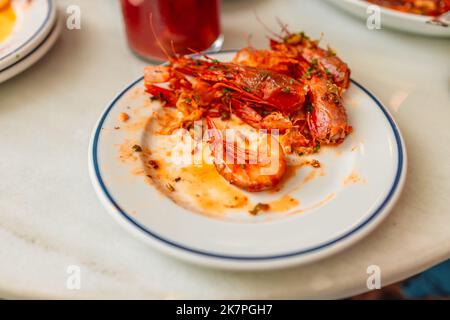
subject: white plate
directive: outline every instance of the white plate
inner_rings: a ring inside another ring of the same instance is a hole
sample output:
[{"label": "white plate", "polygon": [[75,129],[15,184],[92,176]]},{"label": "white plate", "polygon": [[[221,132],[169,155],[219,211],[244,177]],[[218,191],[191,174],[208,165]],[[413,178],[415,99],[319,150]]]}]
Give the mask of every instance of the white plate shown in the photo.
[{"label": "white plate", "polygon": [[[253,217],[246,212],[232,213],[234,219],[210,217],[188,211],[174,203],[146,182],[144,177],[135,174],[137,170],[120,161],[118,150],[125,140],[136,140],[145,148],[150,138],[147,126],[129,126],[129,130],[114,128],[125,125],[118,121],[118,113],[125,112],[134,116],[139,114],[145,121],[145,109],[148,115],[159,107],[157,102],[149,103],[149,96],[144,93],[142,77],[125,89],[114,99],[101,116],[93,132],[89,153],[89,166],[91,179],[98,196],[108,211],[122,226],[145,242],[167,253],[191,262],[214,267],[243,270],[280,268],[312,261],[333,254],[356,242],[376,227],[386,216],[401,192],[406,172],[406,153],[399,129],[387,111],[373,95],[359,84],[353,82],[345,97],[350,122],[354,127],[354,132],[338,148],[324,148],[315,158],[321,162],[326,174],[309,183],[303,184],[313,168],[304,168],[289,180],[289,186],[297,187],[293,194],[300,202],[299,206],[290,212],[279,214],[269,214]],[[210,55],[222,61],[228,61],[233,57],[234,51]],[[251,194],[249,198],[271,197],[266,194]],[[144,166],[137,159],[136,166]]]},{"label": "white plate", "polygon": [[[424,35],[440,37],[450,37],[450,27],[446,27],[429,23],[432,19],[432,17],[406,13],[401,12],[380,6],[381,16],[381,26],[395,29],[406,32]],[[330,2],[348,12],[365,20],[369,17],[367,10],[368,7],[373,4],[366,1],[356,0],[327,0]]]},{"label": "white plate", "polygon": [[4,42],[0,43],[0,69],[7,67],[21,59],[35,49],[48,35],[55,23],[56,15],[56,7],[53,0],[34,0],[30,2],[27,0],[13,0],[12,4],[17,16],[17,20],[12,33]]},{"label": "white plate", "polygon": [[47,37],[35,48],[20,60],[7,67],[0,69],[0,83],[1,83],[19,74],[29,68],[38,61],[52,48],[59,36],[61,31],[61,21],[56,21]]}]

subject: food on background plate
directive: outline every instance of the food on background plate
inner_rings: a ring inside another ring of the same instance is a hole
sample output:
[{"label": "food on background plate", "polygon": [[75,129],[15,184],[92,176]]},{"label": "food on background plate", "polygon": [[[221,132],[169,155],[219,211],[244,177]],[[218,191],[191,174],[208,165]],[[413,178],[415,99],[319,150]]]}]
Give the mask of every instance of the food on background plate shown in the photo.
[{"label": "food on background plate", "polygon": [[450,0],[365,0],[368,2],[388,8],[407,13],[409,13],[430,16],[438,16],[450,10]]},{"label": "food on background plate", "polygon": [[11,4],[11,0],[0,0],[0,43],[4,42],[12,32],[16,21],[16,15],[14,10]]},{"label": "food on background plate", "polygon": [[[145,69],[144,81],[147,92],[163,103],[165,108],[177,110],[179,116],[175,122],[172,117],[166,124],[164,134],[169,135],[177,129],[190,129],[195,121],[206,122],[208,141],[211,148],[216,171],[229,183],[250,193],[276,189],[285,177],[287,167],[285,156],[294,154],[299,156],[318,153],[322,146],[339,145],[352,130],[343,103],[343,95],[350,83],[350,70],[331,48],[324,49],[319,46],[319,42],[311,39],[303,33],[291,33],[285,29],[283,33],[270,41],[270,50],[260,50],[250,47],[239,50],[232,62],[221,62],[202,54],[197,58],[168,53],[169,65],[150,66]],[[248,127],[259,131],[256,150],[249,146],[249,138],[238,129],[236,134],[244,138],[238,142],[226,140],[223,130],[233,128],[236,118]],[[217,128],[216,121],[220,121],[222,129]]]}]

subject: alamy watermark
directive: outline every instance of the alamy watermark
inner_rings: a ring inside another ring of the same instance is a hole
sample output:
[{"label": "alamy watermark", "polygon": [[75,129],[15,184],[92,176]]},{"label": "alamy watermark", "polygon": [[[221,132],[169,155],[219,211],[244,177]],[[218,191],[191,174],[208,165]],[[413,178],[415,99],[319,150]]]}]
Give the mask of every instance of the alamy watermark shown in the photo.
[{"label": "alamy watermark", "polygon": [[66,14],[68,15],[66,21],[66,28],[69,30],[80,30],[81,28],[81,8],[77,5],[69,5],[66,9]]},{"label": "alamy watermark", "polygon": [[371,265],[367,267],[366,272],[369,275],[366,282],[367,288],[370,290],[376,290],[381,289],[381,270],[379,266],[375,265]]},{"label": "alamy watermark", "polygon": [[190,130],[184,129],[177,129],[172,134],[164,136],[160,143],[165,144],[165,139],[171,140],[175,142],[174,146],[171,150],[171,155],[165,160],[169,163],[177,165],[198,165],[209,164],[224,165],[226,170],[230,170],[228,165],[257,165],[260,169],[262,175],[272,175],[278,172],[280,164],[280,145],[278,140],[279,134],[279,130],[275,129],[245,130],[230,129],[221,130],[209,128],[205,130],[202,121],[195,121]]},{"label": "alamy watermark", "polygon": [[66,271],[67,275],[66,284],[66,288],[69,290],[80,290],[81,288],[81,269],[79,266],[75,265],[72,265],[68,266]]},{"label": "alamy watermark", "polygon": [[375,5],[369,5],[367,8],[366,13],[369,15],[366,21],[366,25],[369,30],[379,30],[382,28],[381,25],[381,9],[379,6]]}]

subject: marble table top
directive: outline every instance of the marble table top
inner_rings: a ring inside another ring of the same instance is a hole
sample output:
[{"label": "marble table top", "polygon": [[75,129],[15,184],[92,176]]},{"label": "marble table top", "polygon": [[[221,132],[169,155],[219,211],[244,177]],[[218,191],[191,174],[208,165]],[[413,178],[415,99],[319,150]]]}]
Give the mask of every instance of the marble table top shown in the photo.
[{"label": "marble table top", "polygon": [[[365,23],[338,10],[323,1],[311,0],[223,0],[223,27],[226,49],[245,46],[250,33],[254,47],[265,47],[267,41],[263,30],[254,15],[255,11],[272,28],[276,28],[275,17],[280,17],[294,30],[304,30],[317,38],[324,32],[324,43],[329,42],[351,66],[354,78],[372,90],[389,108],[402,130],[408,150],[409,166],[405,189],[397,205],[384,223],[366,238],[342,253],[310,265],[270,272],[228,272],[205,269],[180,262],[156,252],[131,236],[112,220],[96,197],[88,177],[87,156],[89,137],[96,120],[109,101],[119,90],[141,75],[144,64],[128,50],[122,28],[118,1],[59,0],[63,14],[69,4],[80,5],[82,16],[81,30],[64,30],[55,47],[35,66],[13,79],[0,85],[0,174],[0,298],[231,298],[340,298],[366,291],[367,266],[378,265],[381,269],[382,286],[404,279],[450,257],[450,132],[448,123],[450,118],[449,69],[450,41],[416,36],[383,29],[371,31],[366,28]],[[79,268],[81,281],[79,289],[67,285],[73,270],[72,266]]]}]

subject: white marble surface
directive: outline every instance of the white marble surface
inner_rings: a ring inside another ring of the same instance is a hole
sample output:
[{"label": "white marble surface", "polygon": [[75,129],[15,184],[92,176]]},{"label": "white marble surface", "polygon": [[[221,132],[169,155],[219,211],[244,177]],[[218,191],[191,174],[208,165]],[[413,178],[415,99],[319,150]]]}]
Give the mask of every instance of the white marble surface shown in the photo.
[{"label": "white marble surface", "polygon": [[[133,238],[112,220],[98,201],[90,184],[87,167],[87,152],[90,133],[98,116],[115,93],[140,75],[145,64],[131,55],[125,44],[117,1],[66,0],[59,2],[64,10],[68,4],[80,4],[82,11],[82,30],[65,31],[55,47],[42,61],[26,72],[0,86],[0,297],[58,298],[338,298],[365,291],[368,265],[375,264],[381,267],[383,285],[405,278],[450,257],[450,186],[449,71],[450,41],[414,36],[386,30],[369,31],[361,21],[343,14],[323,1],[311,0],[224,0],[223,28],[226,39],[225,48],[234,48],[246,45],[246,33],[252,33],[254,46],[266,46],[264,33],[254,17],[254,9],[270,26],[275,27],[274,17],[280,17],[295,30],[304,30],[317,37],[321,31],[353,69],[353,77],[372,90],[389,108],[400,125],[407,144],[409,157],[409,173],[404,192],[398,204],[386,221],[366,239],[342,253],[314,264],[287,270],[261,273],[222,272],[190,266],[159,254]],[[81,290],[66,289],[67,268],[70,264],[81,266]]]}]

